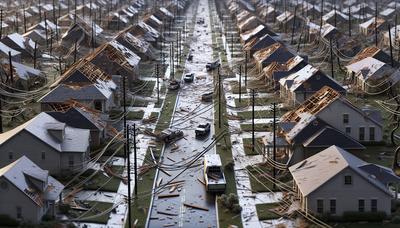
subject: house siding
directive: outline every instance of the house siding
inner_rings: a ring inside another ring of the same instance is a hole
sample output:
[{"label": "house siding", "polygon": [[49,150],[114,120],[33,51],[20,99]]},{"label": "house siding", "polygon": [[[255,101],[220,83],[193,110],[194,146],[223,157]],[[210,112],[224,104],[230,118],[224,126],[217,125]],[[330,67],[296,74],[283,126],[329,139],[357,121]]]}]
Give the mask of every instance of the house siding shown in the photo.
[{"label": "house siding", "polygon": [[[343,103],[339,100],[334,101],[334,102],[317,114],[317,116],[332,126],[341,131],[345,132],[346,127],[351,127],[351,132],[349,135],[356,140],[360,140],[359,133],[359,127],[365,127],[365,141],[373,141],[378,142],[382,141],[383,134],[382,127],[376,124],[376,123],[365,117],[355,110],[347,105]],[[370,127],[375,127],[375,140],[370,139]],[[343,124],[343,114],[349,114],[349,124]]]},{"label": "house siding", "polygon": [[[55,175],[61,175],[66,172],[77,172],[84,167],[87,163],[87,159],[88,151],[86,153],[74,152],[70,153],[66,152],[60,152],[51,147],[25,130],[23,130],[10,139],[0,146],[0,168],[7,165],[25,155],[27,157],[41,168],[45,170],[48,170],[50,174]],[[73,156],[74,162],[77,166],[72,169],[69,168],[69,164],[68,162],[69,156]],[[10,161],[9,157],[9,153],[12,151],[13,157]],[[45,159],[42,159],[42,152],[45,152]]]},{"label": "house siding", "polygon": [[[344,212],[351,211],[358,212],[358,199],[365,199],[365,212],[371,212],[371,200],[374,199],[378,200],[377,211],[385,212],[389,216],[391,212],[391,203],[392,197],[382,191],[368,181],[350,168],[346,168],[316,190],[308,195],[307,198],[308,209],[316,213],[317,211],[317,199],[323,200],[324,208],[324,213],[329,213],[330,207],[330,199],[336,199],[336,214],[334,215],[342,216]],[[344,185],[344,175],[352,175],[352,185]]]},{"label": "house siding", "polygon": [[36,204],[27,196],[18,189],[10,182],[4,178],[0,178],[0,185],[5,182],[7,186],[6,188],[0,187],[0,214],[9,216],[14,219],[17,219],[17,207],[21,207],[22,215],[22,220],[33,223],[39,223],[42,217],[46,212],[46,207],[40,207]]}]

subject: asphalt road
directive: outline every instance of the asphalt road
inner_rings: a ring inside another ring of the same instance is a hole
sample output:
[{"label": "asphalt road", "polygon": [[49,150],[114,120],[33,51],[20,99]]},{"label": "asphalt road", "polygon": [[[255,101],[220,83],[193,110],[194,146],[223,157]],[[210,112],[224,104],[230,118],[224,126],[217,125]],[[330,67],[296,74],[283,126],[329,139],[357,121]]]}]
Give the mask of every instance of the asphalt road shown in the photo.
[{"label": "asphalt road", "polygon": [[[187,160],[194,155],[202,151],[205,147],[211,143],[214,134],[213,123],[214,116],[213,113],[214,109],[212,103],[201,103],[200,98],[201,94],[213,91],[213,85],[212,76],[206,72],[205,67],[206,63],[212,61],[212,47],[211,30],[209,18],[209,9],[207,0],[200,0],[197,12],[197,21],[204,19],[204,24],[200,23],[196,23],[194,33],[193,40],[190,46],[193,51],[193,61],[185,63],[185,73],[195,73],[195,79],[193,83],[183,83],[178,98],[177,104],[172,123],[172,128],[183,130],[185,137],[176,142],[179,148],[175,150],[173,145],[169,145],[165,149],[163,157],[163,163],[167,165],[172,165],[178,161]],[[205,186],[198,180],[203,180],[203,170],[202,159],[200,159],[195,166],[188,169],[178,177],[175,181],[185,180],[180,186],[172,192],[170,187],[166,188],[163,192],[157,193],[153,198],[153,206],[151,209],[148,227],[162,227],[168,225],[172,227],[216,227],[217,222],[215,204],[215,194],[205,192]],[[206,138],[202,140],[196,140],[194,130],[198,124],[206,122],[210,123],[212,127],[210,135]],[[166,183],[182,171],[182,169],[174,171],[168,171],[168,174],[160,171],[156,181],[158,182],[162,179],[161,185]],[[191,208],[183,205],[187,203],[203,207],[208,209],[208,211]],[[179,194],[179,196],[164,198],[158,197],[164,194]],[[215,153],[215,147],[214,147],[206,153]]]}]

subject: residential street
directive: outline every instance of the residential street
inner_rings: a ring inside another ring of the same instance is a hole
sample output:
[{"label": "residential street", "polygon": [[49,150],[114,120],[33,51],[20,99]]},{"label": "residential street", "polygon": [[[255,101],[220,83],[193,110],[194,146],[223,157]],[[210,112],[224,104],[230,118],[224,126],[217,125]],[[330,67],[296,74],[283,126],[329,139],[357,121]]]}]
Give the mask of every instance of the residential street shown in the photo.
[{"label": "residential street", "polygon": [[[213,86],[212,76],[206,72],[205,67],[206,63],[212,61],[212,50],[211,29],[208,14],[208,0],[202,0],[199,4],[197,14],[197,22],[204,18],[204,23],[196,23],[194,33],[193,40],[190,46],[193,57],[193,61],[186,61],[184,73],[195,73],[195,78],[193,83],[186,83],[182,81],[171,125],[171,129],[178,129],[184,131],[184,138],[176,142],[178,149],[173,145],[166,145],[164,151],[162,158],[163,165],[169,166],[173,166],[179,162],[184,163],[199,153],[212,142],[212,137],[214,133],[213,124],[213,107],[212,103],[202,103],[200,99],[202,93],[212,92]],[[215,204],[215,195],[205,192],[205,186],[199,181],[203,179],[203,172],[202,155],[192,166],[184,171],[175,181],[183,181],[175,191],[171,192],[170,188],[166,188],[153,196],[153,203],[149,219],[148,227],[160,227],[171,224],[180,227],[194,227],[204,223],[203,227],[216,227],[217,222]],[[210,134],[206,139],[196,139],[194,129],[201,123],[210,123],[212,127]],[[166,183],[182,171],[182,168],[175,171],[159,172],[155,182],[162,183]],[[200,206],[208,209],[208,211],[191,208],[184,206],[184,203]],[[178,197],[159,198],[159,195],[169,194],[178,193]],[[208,153],[215,153],[215,148],[213,147]]]}]

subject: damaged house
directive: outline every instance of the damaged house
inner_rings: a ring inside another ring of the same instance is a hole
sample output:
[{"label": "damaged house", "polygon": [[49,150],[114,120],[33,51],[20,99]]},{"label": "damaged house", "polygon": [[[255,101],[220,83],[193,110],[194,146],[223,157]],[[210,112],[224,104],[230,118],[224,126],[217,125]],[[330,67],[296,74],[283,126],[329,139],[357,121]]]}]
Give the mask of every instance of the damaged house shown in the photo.
[{"label": "damaged house", "polygon": [[269,65],[264,68],[263,70],[264,80],[266,84],[274,89],[274,91],[279,91],[280,86],[279,81],[279,80],[288,76],[293,73],[298,71],[304,67],[308,64],[301,56],[295,56],[288,60],[287,62],[283,63],[273,62]]},{"label": "damaged house", "polygon": [[138,78],[140,57],[123,45],[115,40],[109,42],[104,44],[98,48],[96,50],[86,57],[86,59],[96,66],[109,75],[120,75],[127,78],[129,84],[134,81]]},{"label": "damaged house", "polygon": [[145,61],[149,60],[153,60],[157,59],[155,51],[151,44],[141,38],[138,38],[130,33],[123,31],[115,38],[116,41],[136,54],[140,57],[140,60]]},{"label": "damaged house", "polygon": [[263,25],[261,24],[256,27],[256,28],[249,30],[245,32],[240,33],[240,37],[242,44],[244,44],[251,41],[255,39],[258,39],[265,36],[265,35],[276,36],[276,34]]},{"label": "damaged house", "polygon": [[352,88],[356,91],[361,91],[365,93],[377,93],[381,92],[384,93],[386,89],[392,85],[395,85],[400,79],[400,71],[381,61],[372,57],[368,57],[360,60],[351,64],[346,66],[348,76],[351,80],[354,87]]},{"label": "damaged house", "polygon": [[254,53],[258,51],[268,47],[274,44],[279,43],[269,35],[268,34],[260,38],[256,37],[253,38],[246,43],[245,44],[243,47],[244,50],[248,52],[250,56],[253,56]]},{"label": "damaged house", "polygon": [[71,101],[66,103],[62,105],[54,105],[52,111],[47,111],[46,113],[51,116],[55,119],[68,125],[72,127],[90,130],[90,147],[96,147],[100,146],[102,142],[106,139],[107,133],[107,123],[104,119],[104,117],[100,111],[92,109],[78,102]]},{"label": "damaged house", "polygon": [[17,33],[13,33],[4,37],[0,40],[0,42],[9,47],[21,53],[21,57],[24,59],[32,59],[34,55],[35,44],[31,39],[24,37],[21,35]]},{"label": "damaged house", "polygon": [[382,30],[386,30],[386,25],[387,27],[386,21],[382,18],[378,18],[372,17],[372,18],[368,20],[363,23],[359,24],[359,29],[361,34],[365,36],[369,36],[375,33],[375,29],[379,30],[378,31]]},{"label": "damaged house", "polygon": [[118,107],[120,103],[119,88],[113,80],[111,76],[89,61],[85,59],[82,59],[73,65],[50,87],[53,89],[38,100],[41,104],[42,111],[51,111],[55,105],[62,105],[69,102],[71,99],[79,102],[90,108],[103,112],[108,112],[114,107]]},{"label": "damaged house", "polygon": [[0,61],[0,77],[2,81],[8,81],[10,85],[16,88],[23,90],[28,90],[33,89],[45,84],[46,78],[44,74],[39,70],[17,62],[12,61],[11,65],[13,70],[10,73],[10,64],[8,60]]},{"label": "damaged house", "polygon": [[298,202],[302,211],[319,215],[343,216],[351,212],[353,217],[355,211],[361,215],[367,213],[382,213],[387,216],[391,215],[392,201],[395,197],[395,192],[388,186],[399,183],[399,178],[394,174],[392,170],[382,166],[365,162],[338,146],[332,145],[332,146],[307,159],[289,167],[289,171],[293,177],[294,190],[297,194]]},{"label": "damaged house", "polygon": [[341,27],[348,24],[349,16],[343,13],[338,10],[331,10],[331,11],[325,14],[322,18],[323,22],[326,23],[336,26],[340,26]]},{"label": "damaged house", "polygon": [[345,94],[346,90],[337,82],[333,79],[318,69],[309,64],[308,65],[284,78],[280,79],[280,97],[285,100],[287,105],[291,106],[295,106],[302,103],[318,91],[325,86],[329,86],[340,93]]},{"label": "damaged house", "polygon": [[103,29],[93,22],[89,23],[79,18],[76,23],[72,24],[68,30],[61,36],[61,46],[68,49],[74,47],[75,43],[80,46],[91,47],[97,47],[103,38],[102,33],[103,33]]},{"label": "damaged house", "polygon": [[279,43],[275,43],[275,44],[260,50],[254,53],[253,56],[256,62],[256,67],[257,65],[258,72],[262,72],[262,69],[267,66],[273,62],[284,63],[295,56],[292,52],[287,49],[283,44]]},{"label": "damaged house", "polygon": [[140,20],[138,24],[133,25],[125,30],[127,32],[138,38],[141,38],[153,45],[155,47],[157,47],[157,43],[161,38],[161,34],[155,29],[144,22]]},{"label": "damaged house", "polygon": [[39,224],[44,216],[47,215],[52,217],[56,216],[56,203],[64,188],[62,184],[54,178],[50,176],[48,170],[44,170],[25,156],[23,156],[13,162],[5,166],[0,168],[0,214],[5,215],[15,220],[21,220],[33,224]]},{"label": "damaged house", "polygon": [[89,151],[90,134],[89,130],[71,127],[66,124],[55,119],[49,115],[42,112],[35,117],[21,125],[0,135],[0,166],[4,166],[15,161],[25,155],[36,164],[43,169],[47,170],[54,175],[61,175],[78,172],[86,167],[89,160]]},{"label": "damaged house", "polygon": [[281,118],[280,122],[297,122],[301,120],[302,113],[308,113],[317,117],[341,132],[343,132],[359,142],[381,142],[383,138],[383,121],[379,111],[366,106],[367,107],[361,109],[355,106],[339,92],[332,88],[327,86],[325,86],[320,90],[295,109],[284,114]]},{"label": "damaged house", "polygon": [[292,12],[286,11],[276,17],[276,21],[278,24],[280,29],[284,29],[282,30],[286,32],[291,31],[294,27],[295,31],[298,31],[300,29],[303,23],[303,20],[299,17],[297,15],[295,16]]}]

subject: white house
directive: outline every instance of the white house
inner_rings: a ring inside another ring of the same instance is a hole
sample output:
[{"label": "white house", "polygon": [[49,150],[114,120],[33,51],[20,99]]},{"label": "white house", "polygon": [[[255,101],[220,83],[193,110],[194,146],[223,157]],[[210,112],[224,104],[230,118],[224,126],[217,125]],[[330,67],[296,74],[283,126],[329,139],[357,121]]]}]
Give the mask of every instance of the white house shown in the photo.
[{"label": "white house", "polygon": [[383,212],[387,215],[391,215],[391,202],[394,198],[394,194],[387,185],[396,183],[400,180],[390,169],[373,164],[367,163],[361,160],[350,153],[334,145],[317,154],[306,159],[290,167],[289,170],[293,177],[294,187],[300,202],[300,208],[308,213],[319,214],[328,214],[334,216],[341,216],[348,212],[370,212],[372,213]]}]

